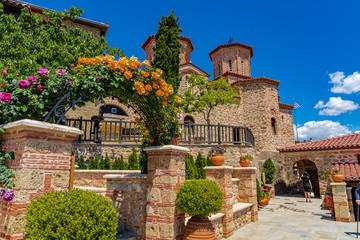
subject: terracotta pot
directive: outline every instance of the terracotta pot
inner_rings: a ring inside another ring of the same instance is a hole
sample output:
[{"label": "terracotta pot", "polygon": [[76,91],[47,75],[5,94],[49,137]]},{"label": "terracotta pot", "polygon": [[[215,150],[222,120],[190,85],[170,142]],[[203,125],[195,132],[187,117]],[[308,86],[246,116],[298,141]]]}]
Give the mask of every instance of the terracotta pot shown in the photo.
[{"label": "terracotta pot", "polygon": [[324,206],[327,207],[328,207],[327,202],[327,197],[324,197],[323,202]]},{"label": "terracotta pot", "polygon": [[170,144],[173,145],[174,145],[178,146],[179,144],[179,138],[172,138],[172,140]]},{"label": "terracotta pot", "polygon": [[240,165],[243,167],[249,167],[250,163],[250,160],[247,158],[241,158],[240,161]]},{"label": "terracotta pot", "polygon": [[333,197],[329,195],[327,195],[327,205],[329,208],[334,207],[334,204]]},{"label": "terracotta pot", "polygon": [[344,178],[344,175],[341,173],[333,173],[332,176],[332,180],[335,182],[342,182]]},{"label": "terracotta pot", "polygon": [[330,211],[333,216],[335,215],[334,208],[335,207],[329,207]]},{"label": "terracotta pot", "polygon": [[222,166],[224,162],[224,156],[221,154],[213,154],[211,158],[211,162],[212,162],[214,166]]},{"label": "terracotta pot", "polygon": [[192,240],[205,239],[216,240],[216,237],[214,228],[211,222],[208,218],[206,218],[201,215],[198,215],[191,217],[186,226],[184,232],[183,240]]},{"label": "terracotta pot", "polygon": [[265,205],[267,200],[265,199],[267,198],[263,198],[263,199],[258,202],[258,203],[260,206],[264,206]]},{"label": "terracotta pot", "polygon": [[263,198],[265,199],[265,205],[268,205],[269,203],[269,198],[267,197]]}]

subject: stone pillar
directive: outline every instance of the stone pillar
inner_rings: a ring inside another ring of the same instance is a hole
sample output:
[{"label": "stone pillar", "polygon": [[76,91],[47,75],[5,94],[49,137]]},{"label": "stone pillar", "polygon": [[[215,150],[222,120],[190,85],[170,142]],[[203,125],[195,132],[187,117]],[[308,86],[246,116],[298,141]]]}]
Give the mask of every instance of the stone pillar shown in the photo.
[{"label": "stone pillar", "polygon": [[350,214],[348,202],[348,198],[346,192],[346,183],[344,182],[332,182],[331,184],[333,196],[335,215],[336,221],[346,222],[350,222]]},{"label": "stone pillar", "polygon": [[238,202],[246,203],[250,203],[254,205],[251,208],[251,219],[253,222],[258,220],[258,206],[257,199],[256,178],[256,168],[254,167],[236,167],[238,168],[234,168],[233,172],[234,176],[240,180],[239,182],[238,197]]},{"label": "stone pillar", "polygon": [[348,202],[350,215],[350,222],[355,222],[354,209],[352,200],[352,196],[351,191],[352,187],[346,187],[346,193],[348,198]]},{"label": "stone pillar", "polygon": [[232,196],[233,198],[232,183],[232,173],[233,167],[227,166],[210,166],[204,168],[206,172],[206,179],[216,181],[223,192],[224,196],[223,197],[224,199],[221,211],[220,212],[225,214],[223,218],[223,237],[228,237],[234,234],[233,208],[233,201]]},{"label": "stone pillar", "polygon": [[178,211],[176,205],[176,197],[177,191],[180,186],[185,180],[185,156],[190,149],[172,145],[165,146],[145,148],[148,158],[147,198],[146,219],[146,239],[159,239],[164,240],[177,239],[181,239],[185,222],[185,214]]},{"label": "stone pillar", "polygon": [[31,200],[47,191],[58,190],[67,190],[69,186],[69,178],[71,161],[72,145],[76,136],[82,134],[80,130],[75,128],[25,119],[4,125],[6,132],[0,134],[1,145],[7,145],[9,149],[15,153],[15,159],[6,161],[7,167],[11,168],[15,175],[15,199],[9,203],[0,200],[0,238],[11,239],[24,239],[25,214],[26,208]]}]

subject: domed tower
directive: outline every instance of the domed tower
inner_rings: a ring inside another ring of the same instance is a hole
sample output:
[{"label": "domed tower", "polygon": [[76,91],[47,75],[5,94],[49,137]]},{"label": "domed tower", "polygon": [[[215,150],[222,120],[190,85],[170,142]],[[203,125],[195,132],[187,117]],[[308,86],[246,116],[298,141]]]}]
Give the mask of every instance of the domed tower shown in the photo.
[{"label": "domed tower", "polygon": [[213,75],[214,79],[224,76],[230,84],[239,78],[251,77],[250,64],[250,60],[253,55],[253,47],[238,42],[222,45],[220,45],[210,52],[209,55],[213,64]]},{"label": "domed tower", "polygon": [[[190,62],[190,55],[194,48],[191,41],[189,37],[186,37],[180,36],[181,46],[180,53],[179,58],[180,56],[180,65],[185,64]],[[146,41],[142,44],[142,47],[145,51],[146,55],[146,59],[148,59],[151,63],[154,59],[154,52],[153,48],[156,44],[154,35],[149,35],[149,36]]]}]

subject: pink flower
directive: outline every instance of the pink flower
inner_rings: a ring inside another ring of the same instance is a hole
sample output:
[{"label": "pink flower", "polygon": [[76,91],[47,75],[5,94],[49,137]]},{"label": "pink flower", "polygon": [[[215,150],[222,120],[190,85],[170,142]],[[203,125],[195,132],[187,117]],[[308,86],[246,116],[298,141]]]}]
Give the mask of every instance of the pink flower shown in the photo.
[{"label": "pink flower", "polygon": [[35,76],[28,76],[27,79],[30,83],[37,82],[37,80]]},{"label": "pink flower", "polygon": [[3,196],[3,200],[6,202],[9,202],[13,200],[15,196],[14,191],[14,190],[9,189],[7,190],[6,190]]},{"label": "pink flower", "polygon": [[7,103],[11,100],[12,95],[6,92],[2,92],[0,95],[0,101]]},{"label": "pink flower", "polygon": [[6,146],[4,146],[3,149],[6,150],[9,148]]},{"label": "pink flower", "polygon": [[21,75],[17,74],[16,74],[17,77]]},{"label": "pink flower", "polygon": [[44,76],[49,74],[49,72],[47,68],[40,68],[38,72],[38,73],[40,76]]},{"label": "pink flower", "polygon": [[43,90],[41,85],[40,83],[37,87],[38,90],[41,91]]},{"label": "pink flower", "polygon": [[75,66],[72,62],[70,65],[70,67],[74,67]]},{"label": "pink flower", "polygon": [[56,71],[57,75],[66,75],[67,73],[66,69],[59,69]]},{"label": "pink flower", "polygon": [[7,70],[2,70],[2,72],[5,76],[8,72]]},{"label": "pink flower", "polygon": [[97,79],[98,80],[102,79],[98,76]]},{"label": "pink flower", "polygon": [[18,83],[19,87],[25,89],[29,87],[30,85],[31,84],[27,81],[25,80],[22,80],[18,81]]}]

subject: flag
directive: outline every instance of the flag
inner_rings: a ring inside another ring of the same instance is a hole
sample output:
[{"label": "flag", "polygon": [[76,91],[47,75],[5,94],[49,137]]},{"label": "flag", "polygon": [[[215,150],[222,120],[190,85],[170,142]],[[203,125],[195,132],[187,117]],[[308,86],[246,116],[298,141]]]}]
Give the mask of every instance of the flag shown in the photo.
[{"label": "flag", "polygon": [[294,101],[294,109],[300,108],[300,105]]}]

